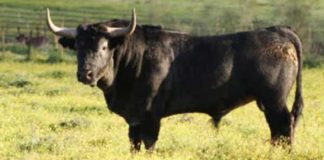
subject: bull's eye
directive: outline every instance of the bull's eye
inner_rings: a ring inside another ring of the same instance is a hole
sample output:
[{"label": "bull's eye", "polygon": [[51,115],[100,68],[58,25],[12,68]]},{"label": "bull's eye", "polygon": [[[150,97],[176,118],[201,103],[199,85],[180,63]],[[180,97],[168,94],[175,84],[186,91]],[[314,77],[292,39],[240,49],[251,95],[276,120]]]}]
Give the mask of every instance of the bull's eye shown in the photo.
[{"label": "bull's eye", "polygon": [[104,51],[108,49],[107,46],[108,48],[108,43],[106,39],[104,38],[103,38],[99,40],[98,49],[102,49],[100,50]]}]

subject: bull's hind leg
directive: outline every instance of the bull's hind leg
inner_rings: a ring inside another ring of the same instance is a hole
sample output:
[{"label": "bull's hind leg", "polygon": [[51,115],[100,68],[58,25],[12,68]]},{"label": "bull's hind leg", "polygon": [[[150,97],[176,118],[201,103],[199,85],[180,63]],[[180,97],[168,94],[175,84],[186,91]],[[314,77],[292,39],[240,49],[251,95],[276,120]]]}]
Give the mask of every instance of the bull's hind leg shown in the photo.
[{"label": "bull's hind leg", "polygon": [[282,142],[287,144],[291,144],[293,137],[293,133],[292,122],[291,117],[285,102],[278,102],[278,100],[272,100],[259,102],[264,105],[264,112],[267,122],[269,125],[271,133],[271,143],[275,145],[279,143],[281,144]]}]

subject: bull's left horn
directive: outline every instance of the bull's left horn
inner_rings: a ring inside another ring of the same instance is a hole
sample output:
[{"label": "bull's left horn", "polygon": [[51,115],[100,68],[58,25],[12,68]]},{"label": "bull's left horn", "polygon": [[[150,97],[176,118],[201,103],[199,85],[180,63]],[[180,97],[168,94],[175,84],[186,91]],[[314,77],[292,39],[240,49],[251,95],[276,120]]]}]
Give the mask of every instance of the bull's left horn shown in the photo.
[{"label": "bull's left horn", "polygon": [[77,32],[75,28],[65,28],[57,27],[52,21],[50,16],[50,12],[48,8],[47,9],[47,24],[51,31],[55,34],[61,36],[73,38],[76,36]]},{"label": "bull's left horn", "polygon": [[136,16],[135,7],[132,12],[132,16],[130,24],[125,28],[119,27],[107,27],[107,31],[110,35],[110,36],[114,37],[123,36],[129,36],[135,31],[136,27]]}]

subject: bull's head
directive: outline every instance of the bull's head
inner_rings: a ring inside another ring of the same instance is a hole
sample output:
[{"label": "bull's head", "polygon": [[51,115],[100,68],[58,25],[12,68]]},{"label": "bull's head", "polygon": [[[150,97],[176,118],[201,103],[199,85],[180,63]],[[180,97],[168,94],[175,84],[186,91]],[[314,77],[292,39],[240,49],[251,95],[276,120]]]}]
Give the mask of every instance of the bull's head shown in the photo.
[{"label": "bull's head", "polygon": [[[83,26],[81,25],[77,28],[64,28],[56,26],[52,21],[50,15],[49,9],[47,9],[47,22],[48,26],[53,33],[62,37],[60,42],[65,41],[69,42],[67,47],[77,50],[78,69],[77,73],[77,77],[79,81],[92,86],[96,85],[99,80],[103,80],[110,85],[114,78],[114,69],[113,52],[114,48],[110,45],[110,41],[114,38],[126,36],[130,36],[135,30],[136,26],[136,18],[135,9],[133,9],[132,17],[131,21],[127,27],[111,27],[101,23]],[[70,45],[74,42],[73,46]]]}]

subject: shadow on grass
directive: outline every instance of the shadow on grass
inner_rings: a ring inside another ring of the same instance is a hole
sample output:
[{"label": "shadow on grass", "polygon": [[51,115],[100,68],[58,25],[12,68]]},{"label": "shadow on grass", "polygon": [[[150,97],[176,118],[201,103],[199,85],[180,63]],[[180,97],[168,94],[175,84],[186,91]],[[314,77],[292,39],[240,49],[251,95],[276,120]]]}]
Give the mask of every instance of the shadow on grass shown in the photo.
[{"label": "shadow on grass", "polygon": [[50,124],[49,127],[52,131],[56,132],[57,131],[69,129],[80,128],[78,129],[83,128],[87,128],[91,125],[91,121],[89,119],[83,118],[74,118],[74,119],[62,121],[58,123]]}]

